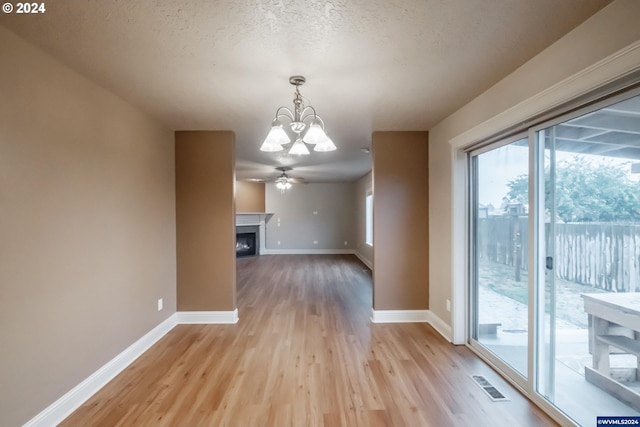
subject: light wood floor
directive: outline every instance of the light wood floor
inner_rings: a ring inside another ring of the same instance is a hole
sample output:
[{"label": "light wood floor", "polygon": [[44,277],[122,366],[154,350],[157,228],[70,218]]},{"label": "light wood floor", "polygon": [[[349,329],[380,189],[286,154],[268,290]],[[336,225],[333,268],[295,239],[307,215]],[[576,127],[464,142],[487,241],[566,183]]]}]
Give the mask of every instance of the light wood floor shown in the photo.
[{"label": "light wood floor", "polygon": [[[179,325],[68,418],[60,426],[262,426],[492,426],[528,426],[555,425],[550,419],[497,375],[465,347],[450,345],[427,324],[371,324],[371,276],[354,256],[308,255],[279,255],[238,259],[238,301],[240,322],[235,325]],[[493,403],[469,377],[474,374],[482,374],[512,400]]]}]

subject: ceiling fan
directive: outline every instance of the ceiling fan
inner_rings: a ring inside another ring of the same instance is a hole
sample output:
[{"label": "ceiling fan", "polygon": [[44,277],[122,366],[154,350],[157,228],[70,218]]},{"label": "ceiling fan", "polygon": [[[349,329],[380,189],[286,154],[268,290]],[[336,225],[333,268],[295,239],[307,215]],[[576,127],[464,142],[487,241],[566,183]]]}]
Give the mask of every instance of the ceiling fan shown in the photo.
[{"label": "ceiling fan", "polygon": [[[292,184],[306,184],[306,181],[302,178],[297,178],[289,176],[287,172],[293,169],[289,167],[278,167],[275,169],[281,172],[281,173],[278,177],[271,181],[275,182],[276,186],[283,194],[286,190],[290,189]],[[266,182],[272,182],[268,181]]]}]

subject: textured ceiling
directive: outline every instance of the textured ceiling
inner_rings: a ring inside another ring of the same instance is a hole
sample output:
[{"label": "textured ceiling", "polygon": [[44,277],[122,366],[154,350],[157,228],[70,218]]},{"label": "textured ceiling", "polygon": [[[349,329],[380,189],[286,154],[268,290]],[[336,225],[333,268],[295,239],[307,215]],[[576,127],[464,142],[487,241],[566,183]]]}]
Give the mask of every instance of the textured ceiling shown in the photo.
[{"label": "textured ceiling", "polygon": [[[279,175],[273,168],[284,165],[295,168],[291,174],[312,181],[352,180],[370,170],[370,157],[360,149],[369,146],[373,130],[428,130],[609,3],[601,0],[270,0],[135,0],[57,0],[46,2],[47,12],[41,15],[0,15],[0,23],[101,85],[145,111],[173,130],[232,130],[236,133],[238,178],[266,178]],[[301,92],[322,118],[339,150],[301,158],[258,151],[278,106],[292,107],[293,89],[287,79],[296,73],[308,78]]]}]

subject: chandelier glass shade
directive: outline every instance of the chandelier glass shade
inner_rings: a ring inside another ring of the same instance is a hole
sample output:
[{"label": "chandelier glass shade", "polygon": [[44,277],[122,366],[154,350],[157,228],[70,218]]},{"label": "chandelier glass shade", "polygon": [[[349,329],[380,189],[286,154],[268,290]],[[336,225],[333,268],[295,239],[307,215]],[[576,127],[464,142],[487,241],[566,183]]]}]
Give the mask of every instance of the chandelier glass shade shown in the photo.
[{"label": "chandelier glass shade", "polygon": [[[327,135],[324,129],[324,123],[311,105],[305,105],[298,88],[307,80],[302,76],[291,76],[289,82],[296,87],[293,101],[294,105],[293,110],[283,106],[278,108],[270,130],[259,150],[266,152],[276,152],[285,150],[285,145],[291,144],[288,153],[292,155],[309,155],[310,151],[306,144],[314,146],[314,151],[321,152],[333,151],[337,148],[333,142]],[[289,128],[294,135],[292,139],[282,125],[281,119],[289,121]]]}]

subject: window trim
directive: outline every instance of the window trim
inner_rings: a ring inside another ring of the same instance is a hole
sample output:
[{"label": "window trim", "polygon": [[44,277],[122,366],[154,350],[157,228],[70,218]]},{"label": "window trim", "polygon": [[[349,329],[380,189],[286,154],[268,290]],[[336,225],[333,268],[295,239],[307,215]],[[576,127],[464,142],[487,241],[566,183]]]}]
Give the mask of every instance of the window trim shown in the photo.
[{"label": "window trim", "polygon": [[369,190],[365,195],[365,244],[373,248],[373,192]]}]

